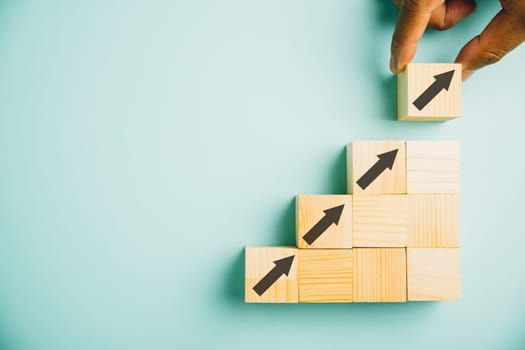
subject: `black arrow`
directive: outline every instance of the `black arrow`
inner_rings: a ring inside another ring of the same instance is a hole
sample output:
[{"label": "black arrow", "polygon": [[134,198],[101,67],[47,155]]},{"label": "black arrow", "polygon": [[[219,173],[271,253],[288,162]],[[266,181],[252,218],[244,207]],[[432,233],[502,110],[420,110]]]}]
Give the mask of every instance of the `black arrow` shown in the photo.
[{"label": "black arrow", "polygon": [[454,74],[454,70],[452,70],[447,72],[439,74],[434,76],[435,81],[416,99],[413,103],[416,108],[421,111],[426,105],[430,102],[444,89],[448,91],[451,83],[452,78]]},{"label": "black arrow", "polygon": [[377,155],[379,159],[358,181],[357,179],[357,184],[364,190],[387,168],[391,170],[397,154],[399,149],[396,149],[391,151]]},{"label": "black arrow", "polygon": [[260,296],[265,293],[265,291],[273,285],[282,274],[288,276],[290,270],[295,256],[294,255],[273,261],[275,265],[252,289]]},{"label": "black arrow", "polygon": [[303,239],[310,245],[317,239],[333,224],[338,225],[344,206],[344,204],[328,209],[324,210],[325,215],[303,236]]}]

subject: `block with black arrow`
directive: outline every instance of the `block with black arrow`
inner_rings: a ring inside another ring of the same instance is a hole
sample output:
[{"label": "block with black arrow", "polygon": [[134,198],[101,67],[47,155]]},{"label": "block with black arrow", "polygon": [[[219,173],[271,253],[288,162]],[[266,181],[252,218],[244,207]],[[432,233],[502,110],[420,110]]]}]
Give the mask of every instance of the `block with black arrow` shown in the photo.
[{"label": "block with black arrow", "polygon": [[[459,298],[461,285],[459,220],[460,150],[458,141],[355,141],[347,146],[347,182],[349,194],[301,195],[296,196],[296,247],[245,247],[245,302],[252,303],[401,302],[423,300],[451,300]],[[450,70],[435,75],[435,82],[425,87],[413,101],[413,105],[423,111],[448,91],[442,84],[453,84],[456,72]]]},{"label": "block with black arrow", "polygon": [[296,230],[297,246],[300,248],[352,248],[352,197],[349,195],[298,195],[296,198]]},{"label": "block with black arrow", "polygon": [[378,194],[402,194],[406,193],[406,146],[404,141],[355,141],[347,146],[347,190],[355,195],[365,194],[369,195]]},{"label": "block with black arrow", "polygon": [[251,302],[274,303],[298,303],[298,290],[297,269],[298,261],[297,254],[297,249],[288,247],[245,247],[245,302]]},{"label": "block with black arrow", "polygon": [[407,121],[443,121],[460,117],[461,113],[461,64],[422,64],[412,63],[407,65],[406,70],[398,75],[398,120]]}]

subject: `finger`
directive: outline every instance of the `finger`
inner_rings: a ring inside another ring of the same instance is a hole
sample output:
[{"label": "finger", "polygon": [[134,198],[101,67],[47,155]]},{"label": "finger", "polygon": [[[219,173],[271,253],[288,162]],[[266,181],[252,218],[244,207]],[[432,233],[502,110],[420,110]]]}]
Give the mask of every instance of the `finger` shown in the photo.
[{"label": "finger", "polygon": [[[438,30],[442,30],[450,28],[475,11],[477,7],[475,0],[450,0],[442,4],[432,12],[428,25],[434,29]],[[393,0],[394,4],[400,8],[401,0]]]},{"label": "finger", "polygon": [[450,28],[468,16],[476,10],[476,2],[473,0],[450,0],[440,6],[433,11],[430,18],[429,22],[429,26],[435,29],[440,30],[444,30]]},{"label": "finger", "polygon": [[411,61],[415,54],[418,42],[426,28],[433,10],[441,5],[444,1],[438,1],[434,4],[429,5],[423,2],[405,0],[400,2],[400,12],[399,16],[392,39],[390,68],[392,72],[397,73],[403,70],[406,65]]},{"label": "finger", "polygon": [[525,40],[525,22],[515,12],[511,12],[503,9],[496,15],[482,32],[482,33],[474,38],[463,47],[455,61],[462,64],[463,74],[463,80],[465,80],[476,70],[499,61],[509,52],[519,45]]}]

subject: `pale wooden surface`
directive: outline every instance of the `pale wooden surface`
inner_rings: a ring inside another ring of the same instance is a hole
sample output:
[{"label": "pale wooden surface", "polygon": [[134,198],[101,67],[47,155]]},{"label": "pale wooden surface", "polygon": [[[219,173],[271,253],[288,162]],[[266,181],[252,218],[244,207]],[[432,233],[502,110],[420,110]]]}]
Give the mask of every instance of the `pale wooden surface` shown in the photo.
[{"label": "pale wooden surface", "polygon": [[[352,196],[348,195],[298,195],[296,198],[296,239],[298,248],[352,248]],[[324,210],[338,206],[343,204],[344,206],[340,219],[337,225],[333,224],[315,241],[310,245],[304,241],[303,236],[320,220],[325,216]]]},{"label": "pale wooden surface", "polygon": [[353,302],[353,249],[303,249],[299,251],[299,302]]},{"label": "pale wooden surface", "polygon": [[354,248],[354,302],[405,302],[407,298],[406,269],[406,253],[405,248]]},{"label": "pale wooden surface", "polygon": [[[298,251],[296,248],[284,247],[245,247],[245,302],[250,303],[262,302],[265,303],[298,303]],[[295,255],[290,271],[288,276],[283,275],[260,297],[252,288],[269,272],[275,267],[274,261],[291,255]]]},{"label": "pale wooden surface", "polygon": [[[398,74],[398,120],[409,121],[433,121],[446,120],[460,117],[461,113],[461,64],[425,64],[409,63],[404,72]],[[450,86],[448,90],[443,90],[425,107],[420,111],[412,103],[435,81],[434,75],[446,72],[454,69],[454,74]]]},{"label": "pale wooden surface", "polygon": [[423,247],[434,248],[459,247],[460,243],[460,205],[459,194],[408,194],[409,212],[408,237],[408,247]]},{"label": "pale wooden surface", "polygon": [[455,300],[460,299],[461,289],[460,256],[460,248],[407,248],[407,260],[408,296],[408,300]]},{"label": "pale wooden surface", "polygon": [[458,193],[460,190],[460,145],[458,141],[406,141],[407,153],[407,193]]},{"label": "pale wooden surface", "polygon": [[[406,153],[404,141],[355,141],[347,145],[347,189],[348,193],[361,194],[401,194],[406,193]],[[386,169],[364,191],[357,185],[356,181],[372,167],[378,160],[377,155],[394,150],[398,150],[392,169]]]},{"label": "pale wooden surface", "polygon": [[373,196],[354,196],[354,209],[353,218],[354,222],[353,233],[353,247],[406,247],[408,235],[408,199],[406,195],[375,195]]}]

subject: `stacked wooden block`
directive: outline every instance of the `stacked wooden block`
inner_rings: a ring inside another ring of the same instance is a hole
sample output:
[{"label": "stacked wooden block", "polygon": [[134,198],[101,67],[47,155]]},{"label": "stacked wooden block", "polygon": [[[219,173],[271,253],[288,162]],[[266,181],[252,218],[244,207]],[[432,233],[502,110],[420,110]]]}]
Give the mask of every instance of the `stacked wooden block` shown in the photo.
[{"label": "stacked wooden block", "polygon": [[[457,141],[356,141],[347,146],[347,195],[297,195],[296,200],[296,247],[245,247],[245,301],[274,303],[321,302],[400,302],[424,300],[443,300],[460,299],[459,202],[460,178],[460,147]],[[446,90],[455,98],[461,89],[457,85],[461,78],[457,67],[426,67],[409,65],[404,76],[399,77],[400,98],[405,102],[414,98],[420,86],[412,86],[420,81],[414,77],[428,75],[450,68],[444,78],[438,74],[433,76],[439,84],[433,84],[416,97],[413,103],[420,114],[400,102],[399,113],[400,119],[440,120],[453,117],[458,112],[456,104],[440,97],[443,87],[442,79],[448,79]],[[428,105],[436,117],[425,115]],[[433,102],[438,96],[438,106]]]},{"label": "stacked wooden block", "polygon": [[246,302],[404,302],[408,300],[435,300],[458,299],[460,295],[459,221],[460,152],[458,141],[360,141],[347,146],[348,189],[353,193],[346,195],[300,195],[296,197],[296,229],[297,247],[246,247]]}]

